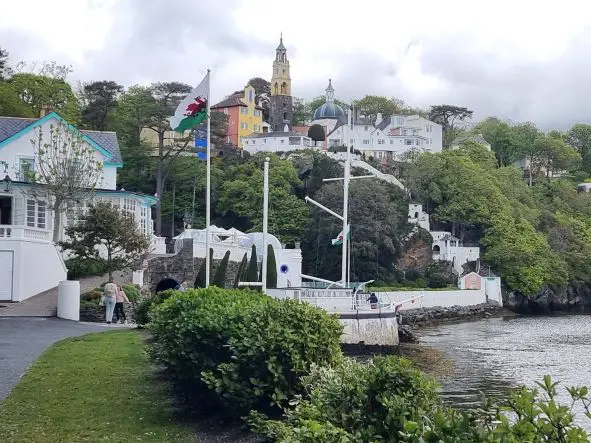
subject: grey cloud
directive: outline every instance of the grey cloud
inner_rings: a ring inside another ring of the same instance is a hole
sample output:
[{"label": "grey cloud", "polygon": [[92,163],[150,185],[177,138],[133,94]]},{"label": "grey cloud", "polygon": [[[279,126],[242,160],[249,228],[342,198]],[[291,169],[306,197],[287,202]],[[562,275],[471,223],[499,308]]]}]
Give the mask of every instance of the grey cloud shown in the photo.
[{"label": "grey cloud", "polygon": [[565,129],[580,121],[591,121],[591,90],[588,86],[588,78],[587,73],[591,67],[591,61],[585,55],[591,53],[591,32],[587,29],[570,42],[566,51],[554,60],[541,62],[521,60],[510,64],[493,54],[466,50],[463,43],[467,37],[458,34],[455,38],[435,41],[423,41],[423,51],[421,63],[424,72],[437,77],[448,84],[450,90],[439,97],[441,102],[460,104],[475,110],[475,117],[480,118],[492,115],[516,121],[533,121],[544,129],[556,128]]}]

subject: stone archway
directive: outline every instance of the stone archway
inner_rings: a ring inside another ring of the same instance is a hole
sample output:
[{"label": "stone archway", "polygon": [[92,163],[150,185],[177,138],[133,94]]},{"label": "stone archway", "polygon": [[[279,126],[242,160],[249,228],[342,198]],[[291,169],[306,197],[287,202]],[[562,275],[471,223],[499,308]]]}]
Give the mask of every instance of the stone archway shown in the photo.
[{"label": "stone archway", "polygon": [[161,292],[170,289],[175,289],[179,286],[179,282],[178,282],[174,279],[170,278],[166,278],[162,280],[156,285],[155,293]]}]

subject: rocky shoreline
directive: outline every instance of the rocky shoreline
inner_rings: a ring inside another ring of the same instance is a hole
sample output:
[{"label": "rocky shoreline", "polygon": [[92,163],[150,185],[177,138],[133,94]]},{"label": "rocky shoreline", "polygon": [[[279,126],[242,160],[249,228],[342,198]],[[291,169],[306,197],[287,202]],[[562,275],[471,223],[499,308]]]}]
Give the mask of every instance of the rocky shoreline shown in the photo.
[{"label": "rocky shoreline", "polygon": [[399,336],[400,342],[411,343],[417,341],[414,331],[422,327],[446,323],[468,321],[495,316],[508,315],[516,315],[516,314],[496,304],[488,303],[469,306],[436,307],[428,308],[423,308],[401,311],[401,316],[399,319]]}]

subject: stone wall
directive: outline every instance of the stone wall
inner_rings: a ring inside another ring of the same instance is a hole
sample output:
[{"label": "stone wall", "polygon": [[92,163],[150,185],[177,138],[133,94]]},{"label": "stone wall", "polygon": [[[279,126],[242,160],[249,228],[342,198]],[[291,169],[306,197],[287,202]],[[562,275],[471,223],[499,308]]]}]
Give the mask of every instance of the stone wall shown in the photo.
[{"label": "stone wall", "polygon": [[[159,282],[165,279],[172,279],[178,282],[179,284],[184,282],[188,288],[193,288],[199,271],[206,258],[197,258],[193,257],[193,244],[192,239],[188,239],[183,242],[183,248],[175,255],[159,256],[150,258],[144,271],[144,289],[154,292]],[[225,288],[232,288],[234,284],[239,268],[240,262],[229,261],[227,266]],[[210,283],[213,279],[216,271],[221,263],[221,259],[214,259],[212,262],[212,269],[210,273]]]},{"label": "stone wall", "polygon": [[401,311],[400,325],[407,325],[413,327],[418,327],[427,325],[431,325],[448,322],[462,321],[486,317],[501,313],[505,310],[496,303],[484,303],[479,305],[467,306],[435,307],[427,308],[412,309]]},{"label": "stone wall", "polygon": [[[81,305],[80,310],[80,321],[89,322],[105,322],[106,320],[105,306],[101,306],[97,304],[87,304]],[[124,311],[126,316],[129,323],[135,323],[135,304],[133,303],[126,304],[124,306]]]}]

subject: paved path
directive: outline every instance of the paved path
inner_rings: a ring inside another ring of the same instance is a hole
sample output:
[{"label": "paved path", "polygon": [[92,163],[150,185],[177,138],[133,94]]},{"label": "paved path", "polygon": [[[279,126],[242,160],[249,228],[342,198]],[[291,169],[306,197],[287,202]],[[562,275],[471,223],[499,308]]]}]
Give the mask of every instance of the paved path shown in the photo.
[{"label": "paved path", "polygon": [[54,318],[16,318],[0,317],[0,401],[6,397],[19,380],[26,370],[41,354],[45,349],[54,343],[65,338],[82,335],[87,333],[104,331],[119,326],[94,323],[81,323]]},{"label": "paved path", "polygon": [[[58,288],[56,287],[42,293],[36,295],[18,303],[0,303],[0,317],[55,317],[57,314],[57,308]],[[109,278],[106,276],[91,277],[80,279],[80,286],[81,292],[98,287]],[[122,283],[130,281],[130,275],[116,275],[117,282]]]}]

